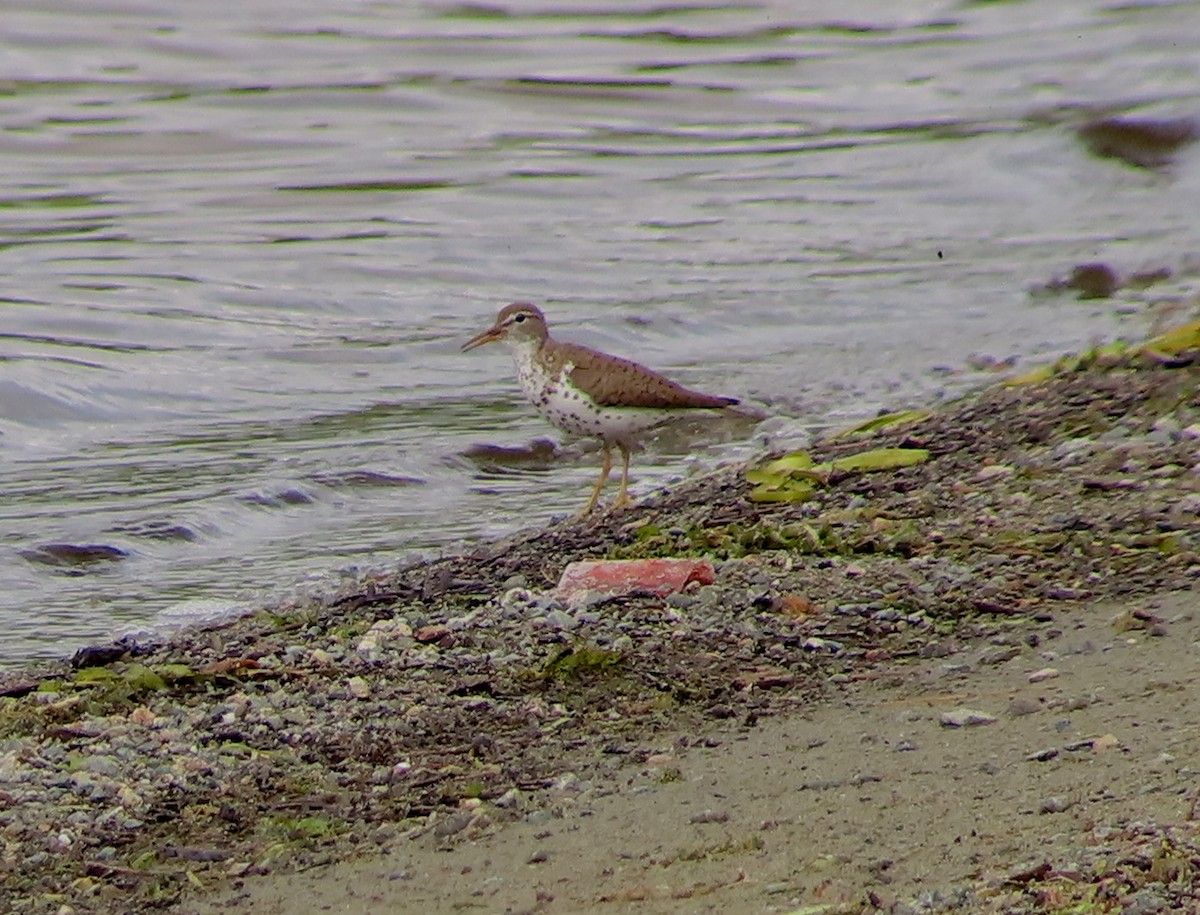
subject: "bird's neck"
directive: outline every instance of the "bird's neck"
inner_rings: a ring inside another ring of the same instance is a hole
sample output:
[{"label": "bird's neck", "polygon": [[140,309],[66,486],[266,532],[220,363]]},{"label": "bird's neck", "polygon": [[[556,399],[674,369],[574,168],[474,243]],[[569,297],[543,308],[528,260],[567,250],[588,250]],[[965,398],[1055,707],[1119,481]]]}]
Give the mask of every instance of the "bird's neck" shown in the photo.
[{"label": "bird's neck", "polygon": [[520,337],[511,338],[506,341],[510,350],[515,358],[523,360],[534,360],[548,344],[549,338]]},{"label": "bird's neck", "polygon": [[541,374],[545,372],[545,367],[543,363],[543,353],[548,339],[540,339],[532,337],[505,340],[520,374]]}]

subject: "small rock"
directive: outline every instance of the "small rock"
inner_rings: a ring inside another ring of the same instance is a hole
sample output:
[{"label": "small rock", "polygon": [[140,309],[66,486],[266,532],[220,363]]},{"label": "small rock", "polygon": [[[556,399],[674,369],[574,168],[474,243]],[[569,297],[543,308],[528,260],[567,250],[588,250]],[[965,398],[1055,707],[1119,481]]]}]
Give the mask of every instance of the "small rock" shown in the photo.
[{"label": "small rock", "polygon": [[995,716],[983,711],[963,707],[942,713],[939,719],[940,724],[945,727],[965,727],[991,724],[998,720]]},{"label": "small rock", "polygon": [[560,609],[550,610],[543,618],[544,623],[547,627],[555,629],[569,631],[578,627],[579,621],[572,615]]},{"label": "small rock", "polygon": [[624,654],[633,650],[634,644],[632,637],[628,635],[621,635],[614,639],[611,644],[611,649],[617,653]]},{"label": "small rock", "polygon": [[[1118,275],[1111,267],[1102,263],[1087,263],[1075,266],[1065,284],[1069,288],[1073,288],[1079,291],[1079,298],[1085,299],[1110,298],[1119,288],[1120,283]],[[1081,131],[1087,135],[1086,131],[1094,129],[1089,124]]]},{"label": "small rock", "polygon": [[1028,679],[1030,683],[1037,683],[1056,678],[1059,676],[1059,672],[1056,668],[1046,667],[1029,674]]},{"label": "small rock", "polygon": [[1027,761],[1033,761],[1044,762],[1056,758],[1059,754],[1058,748],[1048,748],[1029,754],[1026,758]]},{"label": "small rock", "polygon": [[1061,586],[1051,587],[1047,592],[1047,597],[1054,600],[1073,601],[1087,598],[1090,594],[1088,590],[1080,588],[1073,588]]},{"label": "small rock", "polygon": [[552,785],[552,789],[558,791],[580,791],[582,782],[579,776],[573,772],[567,772],[557,778]]},{"label": "small rock", "polygon": [[978,471],[976,475],[977,479],[982,480],[987,480],[1010,476],[1015,473],[1015,469],[1011,466],[999,464],[986,465]]},{"label": "small rock", "polygon": [[1061,442],[1053,449],[1052,454],[1055,459],[1074,459],[1068,462],[1076,462],[1099,448],[1098,443],[1091,438],[1070,438]]},{"label": "small rock", "polygon": [[434,835],[440,838],[446,838],[457,834],[467,827],[473,819],[473,813],[469,811],[462,811],[440,820],[433,828]]},{"label": "small rock", "polygon": [[535,603],[535,596],[523,585],[510,587],[500,598],[500,606],[507,610],[525,608]]},{"label": "small rock", "polygon": [[816,637],[810,637],[803,642],[801,647],[806,650],[813,651],[827,651],[832,653],[836,653],[843,650],[844,646],[842,643],[832,640]]},{"label": "small rock", "polygon": [[715,811],[710,809],[706,809],[690,817],[689,823],[694,824],[724,823],[729,820],[729,813],[722,811]]},{"label": "small rock", "polygon": [[1020,648],[1013,646],[1008,646],[989,650],[984,652],[980,658],[980,663],[992,666],[997,666],[1015,658],[1019,656],[1021,652]]},{"label": "small rock", "polygon": [[1108,733],[1092,740],[1091,745],[1091,749],[1095,752],[1102,752],[1120,747],[1120,741],[1115,735]]},{"label": "small rock", "polygon": [[1011,701],[1007,709],[1007,714],[1011,717],[1020,717],[1038,712],[1042,710],[1042,704],[1035,699],[1027,697],[1018,697]]},{"label": "small rock", "polygon": [[[953,641],[948,639],[929,643],[921,646],[919,652],[919,656],[926,659],[947,657],[955,654],[958,650],[958,645]],[[962,665],[969,672],[970,668],[969,665]]]},{"label": "small rock", "polygon": [[352,695],[358,699],[367,699],[371,694],[371,688],[368,682],[360,676],[353,676],[347,681],[347,685]]},{"label": "small rock", "polygon": [[147,727],[151,727],[155,725],[157,721],[157,716],[148,708],[144,706],[139,706],[129,713],[128,717],[131,722],[140,726]]},{"label": "small rock", "polygon": [[494,801],[494,805],[499,808],[504,809],[511,808],[515,810],[522,806],[524,798],[523,793],[515,787],[508,790]]},{"label": "small rock", "polygon": [[1039,813],[1061,813],[1073,806],[1073,802],[1064,798],[1054,796],[1043,801],[1039,808]]},{"label": "small rock", "polygon": [[440,624],[431,624],[422,626],[415,631],[413,636],[418,642],[425,643],[439,642],[449,638],[452,634],[448,626]]}]

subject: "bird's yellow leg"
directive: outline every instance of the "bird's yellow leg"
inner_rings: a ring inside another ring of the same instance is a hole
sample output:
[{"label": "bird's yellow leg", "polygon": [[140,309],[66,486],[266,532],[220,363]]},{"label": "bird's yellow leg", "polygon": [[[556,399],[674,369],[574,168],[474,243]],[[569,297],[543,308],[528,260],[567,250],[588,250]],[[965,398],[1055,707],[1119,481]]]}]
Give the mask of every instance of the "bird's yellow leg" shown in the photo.
[{"label": "bird's yellow leg", "polygon": [[627,491],[629,470],[631,454],[629,447],[625,444],[617,443],[623,457],[623,467],[620,487],[618,495],[611,507],[613,509],[618,509],[634,504]]},{"label": "bird's yellow leg", "polygon": [[612,457],[610,445],[606,441],[603,445],[603,463],[600,477],[597,482],[587,505],[579,514],[581,517],[586,515],[593,511],[597,504],[602,490],[610,474],[612,467]]}]

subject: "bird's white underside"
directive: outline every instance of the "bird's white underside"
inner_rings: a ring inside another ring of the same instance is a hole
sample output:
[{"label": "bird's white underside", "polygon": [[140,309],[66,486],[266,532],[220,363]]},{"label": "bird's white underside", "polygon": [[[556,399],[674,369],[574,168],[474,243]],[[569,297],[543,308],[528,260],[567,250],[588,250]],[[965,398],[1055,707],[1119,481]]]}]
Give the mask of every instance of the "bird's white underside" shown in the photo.
[{"label": "bird's white underside", "polygon": [[511,349],[517,371],[518,382],[524,394],[542,417],[558,428],[574,434],[598,437],[610,443],[625,443],[631,445],[636,436],[663,423],[670,415],[669,411],[647,408],[613,407],[597,405],[588,395],[568,384],[566,380],[574,366],[568,362],[553,377],[535,364],[536,345],[522,345],[514,341]]}]

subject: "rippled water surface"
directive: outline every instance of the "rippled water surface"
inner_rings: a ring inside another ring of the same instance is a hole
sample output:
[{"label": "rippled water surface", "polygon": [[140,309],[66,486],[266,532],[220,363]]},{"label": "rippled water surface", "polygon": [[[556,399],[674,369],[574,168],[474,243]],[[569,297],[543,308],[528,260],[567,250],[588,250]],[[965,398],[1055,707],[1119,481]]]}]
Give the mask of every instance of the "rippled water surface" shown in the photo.
[{"label": "rippled water surface", "polygon": [[[556,456],[516,462],[469,456],[473,444],[520,447],[552,432],[520,401],[508,356],[496,347],[460,355],[458,347],[513,298],[542,303],[559,335],[640,359],[696,387],[740,397],[777,416],[768,429],[809,429],[952,392],[983,377],[966,369],[973,353],[1032,362],[1101,335],[1141,332],[1153,304],[1196,294],[1200,161],[1193,143],[1152,169],[1092,154],[1077,129],[1096,117],[1190,118],[1200,114],[1200,3],[1030,2],[502,2],[477,4],[274,0],[180,4],[157,0],[8,0],[0,28],[0,663],[56,654],[123,630],[148,629],[333,583],[339,569],[378,567],[579,508],[596,471],[596,453],[570,440]],[[653,441],[635,465],[638,492],[755,446],[753,422],[700,423]],[[1029,290],[1096,259],[1124,272],[1165,265],[1167,281],[1090,303]]]}]

